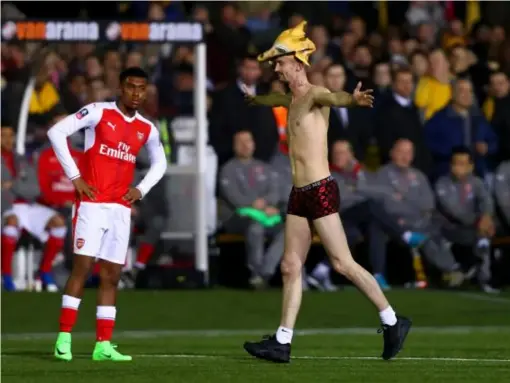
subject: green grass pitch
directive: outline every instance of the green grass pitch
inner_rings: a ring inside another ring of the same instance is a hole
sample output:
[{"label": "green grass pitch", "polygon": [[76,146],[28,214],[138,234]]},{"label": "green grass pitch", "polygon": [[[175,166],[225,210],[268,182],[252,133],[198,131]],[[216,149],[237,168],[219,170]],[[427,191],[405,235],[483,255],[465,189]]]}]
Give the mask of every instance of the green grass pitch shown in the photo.
[{"label": "green grass pitch", "polygon": [[217,290],[203,291],[140,291],[120,293],[114,342],[119,345],[119,351],[133,356],[134,361],[125,363],[97,363],[90,360],[94,341],[95,311],[95,291],[88,291],[83,300],[73,340],[74,361],[68,363],[53,360],[52,351],[58,324],[60,295],[29,293],[2,294],[2,383],[130,383],[141,382],[240,383],[329,382],[370,383],[387,382],[398,383],[431,382],[435,383],[510,382],[510,292],[495,297],[473,292],[419,291],[401,290],[391,291],[388,295],[396,310],[413,318],[414,326],[404,349],[397,359],[387,362],[381,360],[382,336],[376,332],[379,324],[377,313],[358,291],[347,289],[336,293],[305,293],[293,346],[293,361],[287,365],[277,365],[253,359],[242,350],[242,343],[275,331],[279,321],[281,291],[254,292]]}]

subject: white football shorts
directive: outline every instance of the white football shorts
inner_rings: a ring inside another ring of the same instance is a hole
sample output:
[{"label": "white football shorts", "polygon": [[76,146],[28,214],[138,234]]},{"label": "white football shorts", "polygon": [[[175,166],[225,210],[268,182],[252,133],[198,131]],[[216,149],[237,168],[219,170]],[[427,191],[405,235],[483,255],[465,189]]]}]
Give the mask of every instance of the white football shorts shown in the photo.
[{"label": "white football shorts", "polygon": [[114,203],[102,203],[80,202],[73,206],[73,246],[75,254],[88,256],[123,265],[125,264],[130,239],[131,221],[131,209],[125,206]]}]

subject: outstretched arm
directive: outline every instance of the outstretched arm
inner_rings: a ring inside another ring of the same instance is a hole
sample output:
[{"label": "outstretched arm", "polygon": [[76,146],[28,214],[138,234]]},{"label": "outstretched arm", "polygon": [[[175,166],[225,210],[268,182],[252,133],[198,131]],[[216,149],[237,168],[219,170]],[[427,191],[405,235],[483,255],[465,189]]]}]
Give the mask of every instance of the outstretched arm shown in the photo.
[{"label": "outstretched arm", "polygon": [[290,95],[275,92],[264,95],[256,95],[252,93],[243,85],[242,90],[244,94],[246,102],[251,105],[276,106],[290,107],[291,97]]},{"label": "outstretched arm", "polygon": [[372,95],[373,90],[369,89],[370,90],[361,91],[361,82],[359,82],[352,95],[343,91],[332,93],[322,88],[317,88],[314,94],[313,99],[314,103],[321,106],[348,107],[362,106],[363,107],[373,107],[373,102],[374,98]]},{"label": "outstretched arm", "polygon": [[250,96],[252,95],[245,94],[245,99],[248,104],[253,105],[277,106],[289,107],[291,101],[291,97],[288,95],[274,92],[276,93],[271,93],[264,95]]}]

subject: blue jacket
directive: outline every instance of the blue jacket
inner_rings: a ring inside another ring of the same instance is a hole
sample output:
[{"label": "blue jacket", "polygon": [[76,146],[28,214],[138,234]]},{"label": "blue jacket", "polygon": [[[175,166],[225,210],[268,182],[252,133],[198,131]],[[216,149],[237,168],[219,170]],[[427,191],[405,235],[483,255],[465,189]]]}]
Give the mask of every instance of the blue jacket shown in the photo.
[{"label": "blue jacket", "polygon": [[[454,147],[465,146],[464,140],[465,134],[464,119],[454,111],[450,105],[435,114],[425,125],[425,137],[427,145],[433,157],[434,162],[432,174],[432,178],[435,179],[449,173],[451,152]],[[471,124],[471,149],[474,156],[476,173],[483,178],[487,172],[493,169],[494,165],[491,160],[491,156],[497,153],[498,146],[497,137],[492,128],[483,115],[475,112],[470,114]],[[484,156],[478,155],[475,150],[475,143],[484,141],[488,146],[488,153]]]}]

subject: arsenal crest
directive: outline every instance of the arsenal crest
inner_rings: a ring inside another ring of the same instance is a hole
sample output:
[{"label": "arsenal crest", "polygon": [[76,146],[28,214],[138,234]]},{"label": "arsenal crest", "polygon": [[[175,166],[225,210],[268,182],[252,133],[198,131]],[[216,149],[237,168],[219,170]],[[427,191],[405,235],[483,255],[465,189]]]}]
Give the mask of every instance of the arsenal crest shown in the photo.
[{"label": "arsenal crest", "polygon": [[144,134],[141,132],[137,132],[137,136],[140,141],[142,141],[144,138]]}]

